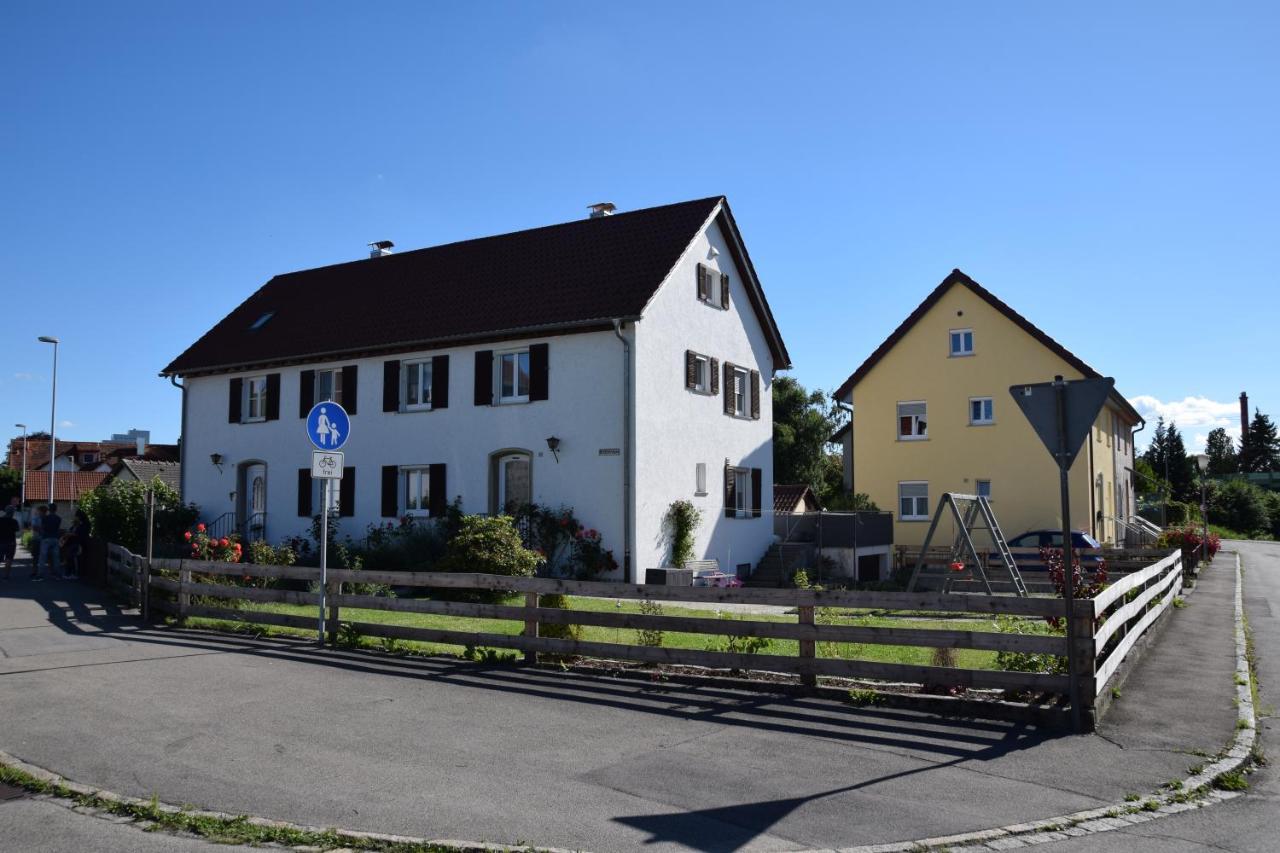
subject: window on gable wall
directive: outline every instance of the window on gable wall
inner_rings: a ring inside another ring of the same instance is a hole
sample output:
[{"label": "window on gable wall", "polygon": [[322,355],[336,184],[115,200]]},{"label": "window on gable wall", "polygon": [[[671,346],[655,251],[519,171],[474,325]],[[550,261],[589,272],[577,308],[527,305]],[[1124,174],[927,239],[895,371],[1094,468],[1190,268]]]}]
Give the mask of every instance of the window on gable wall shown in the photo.
[{"label": "window on gable wall", "polygon": [[976,480],[976,493],[978,496],[986,498],[990,500],[992,495],[991,490],[991,480]]},{"label": "window on gable wall", "polygon": [[974,354],[974,331],[970,329],[950,330],[950,349],[949,351],[951,356],[965,356]]},{"label": "window on gable wall", "polygon": [[899,483],[899,520],[927,520],[929,516],[928,485],[927,481],[908,481]]},{"label": "window on gable wall", "polygon": [[740,417],[748,417],[750,413],[750,391],[749,387],[750,377],[750,372],[745,369],[735,367],[733,373],[734,414]]},{"label": "window on gable wall", "polygon": [[969,421],[971,425],[986,425],[994,423],[993,399],[988,397],[981,398],[970,398],[969,405],[970,410],[969,415]]},{"label": "window on gable wall", "polygon": [[927,403],[923,401],[912,401],[897,403],[898,431],[898,439],[903,440],[921,440],[927,438]]}]

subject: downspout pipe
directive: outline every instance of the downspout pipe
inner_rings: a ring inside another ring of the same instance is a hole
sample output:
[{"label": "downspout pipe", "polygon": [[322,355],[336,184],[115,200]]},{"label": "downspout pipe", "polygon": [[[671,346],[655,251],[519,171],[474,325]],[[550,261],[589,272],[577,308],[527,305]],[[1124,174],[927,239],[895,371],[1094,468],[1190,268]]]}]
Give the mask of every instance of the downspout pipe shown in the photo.
[{"label": "downspout pipe", "polygon": [[187,448],[187,390],[185,384],[178,382],[176,375],[170,374],[168,378],[173,386],[182,392],[180,437],[179,435],[179,462],[180,466],[179,477],[179,501],[186,501],[186,496],[185,484],[187,476],[187,466],[186,462]]},{"label": "downspout pipe", "polygon": [[623,354],[622,412],[623,418],[623,441],[622,454],[623,476],[622,502],[623,510],[623,555],[624,577],[630,576],[629,580],[634,583],[644,582],[637,576],[638,572],[632,565],[632,484],[631,479],[632,451],[632,396],[631,392],[632,372],[632,354],[631,343],[622,332],[622,319],[614,319],[612,322],[615,335],[622,344]]}]

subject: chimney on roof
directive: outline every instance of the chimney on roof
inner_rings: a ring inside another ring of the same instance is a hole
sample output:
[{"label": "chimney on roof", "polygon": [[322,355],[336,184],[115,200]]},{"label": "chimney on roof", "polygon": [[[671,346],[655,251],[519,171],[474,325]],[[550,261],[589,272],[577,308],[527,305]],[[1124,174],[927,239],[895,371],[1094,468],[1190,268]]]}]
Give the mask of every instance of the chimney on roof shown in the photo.
[{"label": "chimney on roof", "polygon": [[589,218],[602,218],[612,215],[616,209],[616,205],[611,202],[602,202],[589,205],[591,212]]},{"label": "chimney on roof", "polygon": [[389,240],[383,240],[372,242],[367,244],[370,248],[370,258],[376,258],[392,254],[392,250],[394,246],[393,242]]}]

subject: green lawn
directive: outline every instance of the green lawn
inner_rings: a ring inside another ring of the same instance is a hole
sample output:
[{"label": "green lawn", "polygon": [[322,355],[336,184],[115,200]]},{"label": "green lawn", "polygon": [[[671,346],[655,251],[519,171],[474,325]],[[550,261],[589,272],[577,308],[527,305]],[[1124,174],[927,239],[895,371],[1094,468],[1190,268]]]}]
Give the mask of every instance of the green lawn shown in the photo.
[{"label": "green lawn", "polygon": [[[519,634],[524,626],[518,621],[399,612],[359,608],[342,608],[340,618],[343,623],[369,623],[511,635]],[[873,627],[932,628],[943,630],[996,631],[994,622],[980,619],[945,619],[891,616],[865,611],[834,611],[834,624]],[[932,649],[926,647],[820,643],[818,656],[928,666],[932,661]],[[569,609],[589,611],[639,612],[638,602],[593,598],[569,597]],[[603,643],[635,644],[637,631],[630,629],[583,626],[582,640]],[[663,647],[705,650],[719,638],[710,635],[670,632],[664,634]],[[955,649],[956,665],[963,668],[995,669],[995,653],[981,650]],[[281,604],[259,604],[246,602],[243,609],[306,616],[317,614],[314,606]],[[398,640],[395,647],[427,654],[460,654],[460,646]],[[795,623],[796,615],[724,613],[719,618]],[[793,640],[772,639],[762,653],[790,656],[798,656],[798,642]],[[699,609],[664,605],[664,616],[713,617],[718,615],[715,609]],[[313,631],[257,625],[273,634],[312,636]],[[191,618],[188,623],[194,626],[227,628],[232,626],[218,620]],[[365,637],[362,644],[377,648],[381,638]],[[520,605],[522,597],[512,597],[507,603]]]}]

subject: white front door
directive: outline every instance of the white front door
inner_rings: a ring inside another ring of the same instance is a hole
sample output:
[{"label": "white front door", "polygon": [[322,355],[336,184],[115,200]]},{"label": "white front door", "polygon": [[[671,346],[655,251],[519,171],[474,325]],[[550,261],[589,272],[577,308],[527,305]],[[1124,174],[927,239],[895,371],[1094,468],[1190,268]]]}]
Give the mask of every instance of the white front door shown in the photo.
[{"label": "white front door", "polygon": [[497,458],[497,482],[498,512],[508,513],[532,502],[531,475],[531,460],[528,454],[514,453]]}]

